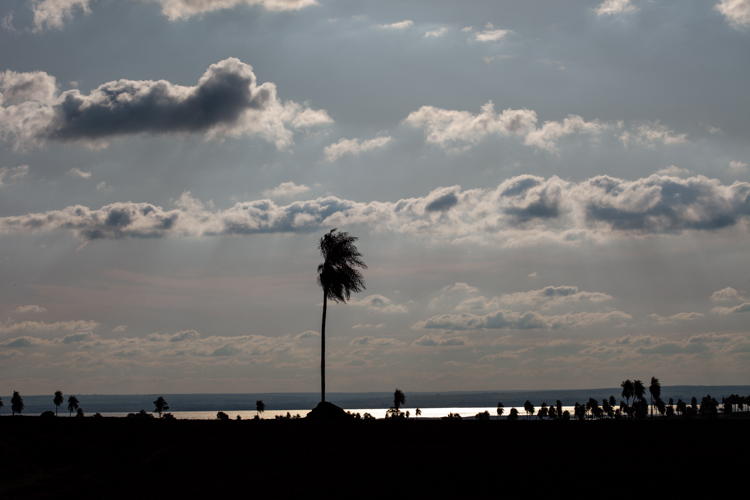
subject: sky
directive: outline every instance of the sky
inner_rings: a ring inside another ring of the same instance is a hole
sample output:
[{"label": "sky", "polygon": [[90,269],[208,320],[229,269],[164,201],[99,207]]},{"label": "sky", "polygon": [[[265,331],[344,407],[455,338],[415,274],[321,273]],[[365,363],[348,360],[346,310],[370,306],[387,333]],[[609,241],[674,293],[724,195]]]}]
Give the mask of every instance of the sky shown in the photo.
[{"label": "sky", "polygon": [[746,384],[750,378],[750,99],[750,0],[463,1],[429,0],[4,0],[0,12],[0,394],[20,394],[314,392],[320,389],[320,337],[323,294],[316,282],[320,238],[334,227],[355,237],[364,261],[366,289],[344,304],[329,305],[326,329],[326,392],[564,389],[618,387],[622,380],[659,378],[662,384]]}]

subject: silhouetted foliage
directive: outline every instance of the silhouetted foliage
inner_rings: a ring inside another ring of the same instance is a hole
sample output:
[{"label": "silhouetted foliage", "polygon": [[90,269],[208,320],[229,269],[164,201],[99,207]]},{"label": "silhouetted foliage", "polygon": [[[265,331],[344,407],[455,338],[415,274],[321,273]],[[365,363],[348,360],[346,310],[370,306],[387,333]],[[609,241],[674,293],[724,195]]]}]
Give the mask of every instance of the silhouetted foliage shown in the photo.
[{"label": "silhouetted foliage", "polygon": [[394,393],[394,403],[393,407],[398,410],[401,406],[405,404],[406,399],[404,394],[401,390],[397,388]]},{"label": "silhouetted foliage", "polygon": [[548,415],[550,419],[557,419],[558,417],[557,410],[555,406],[550,406],[548,410]]},{"label": "silhouetted foliage", "polygon": [[585,420],[586,414],[586,409],[585,405],[580,405],[577,401],[574,406],[574,416],[579,420]]},{"label": "silhouetted foliage", "polygon": [[497,409],[498,421],[504,412],[504,406],[502,402],[498,402],[497,407]]},{"label": "silhouetted foliage", "polygon": [[365,289],[364,279],[357,267],[366,269],[367,267],[361,258],[362,256],[354,244],[358,239],[345,232],[335,233],[338,229],[334,228],[320,239],[319,249],[325,261],[317,267],[317,282],[323,288],[324,296],[321,335],[321,402],[325,402],[325,330],[327,307],[327,301],[342,302],[349,300],[352,292],[359,292]]},{"label": "silhouetted foliage", "polygon": [[[652,377],[651,382],[649,387],[649,391],[651,396],[651,416],[653,419],[653,414],[654,400],[659,400],[661,392],[661,386],[659,381],[656,377]],[[662,414],[665,412],[661,412]]]},{"label": "silhouetted foliage", "polygon": [[507,420],[509,420],[513,421],[518,420],[518,411],[515,407],[511,408],[511,409],[507,418]]},{"label": "silhouetted foliage", "polygon": [[454,413],[450,412],[447,416],[442,417],[442,420],[453,421],[461,421],[462,417],[458,413]]},{"label": "silhouetted foliage", "polygon": [[703,397],[701,403],[699,411],[700,415],[707,418],[716,418],[718,414],[718,402],[713,398],[709,395]]},{"label": "silhouetted foliage", "polygon": [[625,397],[625,405],[630,405],[630,398],[632,398],[634,394],[633,382],[627,379],[621,383],[622,392],[621,394],[624,399]]},{"label": "silhouetted foliage", "polygon": [[56,407],[55,414],[57,416],[59,406],[64,403],[64,399],[62,391],[57,391],[55,392],[53,402],[54,403]]},{"label": "silhouetted foliage", "polygon": [[535,409],[532,403],[528,400],[527,400],[524,405],[524,409],[527,414],[527,418],[531,418],[529,417],[534,414],[534,409]]},{"label": "silhouetted foliage", "polygon": [[84,413],[83,409],[79,407],[78,409],[77,407],[77,417],[83,418],[85,416]]},{"label": "silhouetted foliage", "polygon": [[474,416],[475,420],[489,421],[490,419],[490,415],[489,411],[486,411],[478,413]]},{"label": "silhouetted foliage", "polygon": [[[103,416],[98,412],[96,413],[95,413],[93,417],[96,418],[102,418]],[[171,413],[170,416],[171,418],[175,418],[171,416]]]},{"label": "silhouetted foliage", "polygon": [[538,412],[538,416],[540,420],[546,418],[548,414],[548,410],[546,402],[542,402],[542,403]]},{"label": "silhouetted foliage", "polygon": [[72,395],[68,397],[68,408],[70,416],[72,416],[72,413],[78,409],[79,403],[79,402],[76,396]]},{"label": "silhouetted foliage", "polygon": [[145,409],[141,409],[138,413],[129,413],[126,418],[139,419],[153,419],[155,418],[152,414],[145,411]]},{"label": "silhouetted foliage", "polygon": [[365,420],[375,420],[375,417],[370,414],[371,413],[366,412],[363,416],[362,419]]},{"label": "silhouetted foliage", "polygon": [[11,405],[12,415],[18,414],[20,415],[23,411],[25,407],[23,400],[18,391],[14,391],[11,400]]},{"label": "silhouetted foliage", "polygon": [[162,418],[162,415],[164,411],[169,410],[169,407],[165,399],[161,396],[159,396],[153,403],[155,406],[155,410],[153,410],[159,414],[159,418]]},{"label": "silhouetted foliage", "polygon": [[571,420],[570,419],[570,412],[567,410],[565,410],[562,415],[562,420],[567,421]]},{"label": "silhouetted foliage", "polygon": [[256,417],[257,417],[265,411],[265,405],[263,401],[261,400],[257,400],[256,403]]},{"label": "silhouetted foliage", "polygon": [[216,416],[216,419],[222,421],[227,421],[229,420],[229,416],[224,412],[223,411],[219,411]]},{"label": "silhouetted foliage", "polygon": [[42,418],[53,418],[56,416],[55,412],[50,411],[52,410],[46,410],[48,411],[44,411],[40,416]]},{"label": "silhouetted foliage", "polygon": [[417,408],[415,411],[415,415],[418,419],[422,414],[422,412],[420,408]]}]

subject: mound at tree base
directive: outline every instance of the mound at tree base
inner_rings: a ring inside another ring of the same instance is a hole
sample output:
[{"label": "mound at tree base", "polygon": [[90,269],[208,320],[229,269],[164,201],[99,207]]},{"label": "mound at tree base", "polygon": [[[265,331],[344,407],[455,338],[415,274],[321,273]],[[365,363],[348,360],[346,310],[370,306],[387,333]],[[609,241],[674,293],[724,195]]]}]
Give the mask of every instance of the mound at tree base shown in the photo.
[{"label": "mound at tree base", "polygon": [[318,404],[316,408],[311,411],[307,414],[306,419],[317,421],[345,421],[352,420],[351,415],[347,414],[343,409],[329,402],[322,401]]}]

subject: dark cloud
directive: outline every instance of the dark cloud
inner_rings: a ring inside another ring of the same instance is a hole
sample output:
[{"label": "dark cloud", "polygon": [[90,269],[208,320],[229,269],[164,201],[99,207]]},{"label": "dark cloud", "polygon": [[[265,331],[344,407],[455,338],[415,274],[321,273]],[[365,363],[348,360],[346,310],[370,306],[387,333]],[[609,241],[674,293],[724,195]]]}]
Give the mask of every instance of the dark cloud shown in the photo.
[{"label": "dark cloud", "polygon": [[454,206],[458,203],[458,198],[455,193],[451,192],[442,195],[436,198],[431,201],[425,206],[425,210],[429,212],[443,211],[448,210]]}]

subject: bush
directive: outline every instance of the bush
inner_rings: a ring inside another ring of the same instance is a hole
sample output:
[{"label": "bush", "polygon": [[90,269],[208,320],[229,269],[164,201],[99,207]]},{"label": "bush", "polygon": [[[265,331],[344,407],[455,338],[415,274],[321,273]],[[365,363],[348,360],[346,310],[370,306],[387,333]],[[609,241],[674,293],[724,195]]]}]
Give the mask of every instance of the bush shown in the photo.
[{"label": "bush", "polygon": [[225,413],[221,411],[219,411],[216,416],[216,419],[222,421],[227,421],[229,420],[229,416]]},{"label": "bush", "polygon": [[43,418],[48,418],[55,417],[55,413],[53,411],[47,410],[49,411],[45,411],[39,416]]}]

